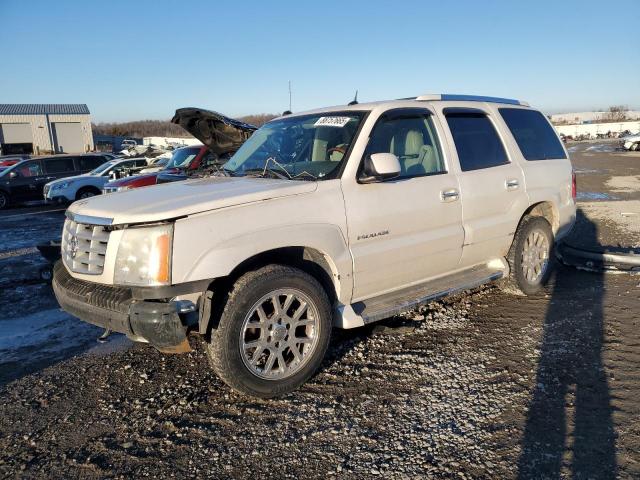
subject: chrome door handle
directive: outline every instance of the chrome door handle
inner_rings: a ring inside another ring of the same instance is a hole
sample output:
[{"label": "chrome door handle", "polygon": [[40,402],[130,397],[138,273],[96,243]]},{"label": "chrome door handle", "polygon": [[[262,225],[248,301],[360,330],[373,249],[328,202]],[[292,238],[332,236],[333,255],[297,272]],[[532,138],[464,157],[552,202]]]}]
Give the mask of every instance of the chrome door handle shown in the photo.
[{"label": "chrome door handle", "polygon": [[516,179],[508,179],[507,181],[506,179],[505,185],[507,190],[514,190],[519,188],[519,181]]},{"label": "chrome door handle", "polygon": [[445,190],[441,191],[441,200],[444,202],[452,202],[458,200],[459,196],[459,194],[458,190],[454,189],[448,189],[450,190]]}]

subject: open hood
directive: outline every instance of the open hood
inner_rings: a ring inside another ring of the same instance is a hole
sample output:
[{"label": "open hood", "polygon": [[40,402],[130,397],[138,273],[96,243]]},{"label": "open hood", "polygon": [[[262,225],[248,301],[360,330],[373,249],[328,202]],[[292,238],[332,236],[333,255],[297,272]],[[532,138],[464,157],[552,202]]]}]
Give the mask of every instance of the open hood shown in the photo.
[{"label": "open hood", "polygon": [[216,112],[192,107],[177,109],[171,122],[180,126],[208,147],[211,151],[219,156],[227,154],[232,154],[250,137],[257,127],[225,116]]}]

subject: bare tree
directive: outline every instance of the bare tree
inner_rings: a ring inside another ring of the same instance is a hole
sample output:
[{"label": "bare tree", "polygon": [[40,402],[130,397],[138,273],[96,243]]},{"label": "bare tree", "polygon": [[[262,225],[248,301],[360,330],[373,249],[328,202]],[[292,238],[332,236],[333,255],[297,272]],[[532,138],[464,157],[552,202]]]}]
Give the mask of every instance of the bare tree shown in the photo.
[{"label": "bare tree", "polygon": [[603,114],[602,118],[604,121],[615,122],[619,122],[627,120],[629,108],[623,105],[617,105],[615,106],[610,106],[607,112]]}]

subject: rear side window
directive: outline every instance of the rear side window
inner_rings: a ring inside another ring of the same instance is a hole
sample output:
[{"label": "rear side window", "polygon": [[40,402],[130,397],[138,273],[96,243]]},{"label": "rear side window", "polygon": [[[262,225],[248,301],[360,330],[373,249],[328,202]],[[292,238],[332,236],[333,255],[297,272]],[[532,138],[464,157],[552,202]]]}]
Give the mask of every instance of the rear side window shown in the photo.
[{"label": "rear side window", "polygon": [[73,157],[63,157],[59,158],[54,158],[48,159],[44,161],[45,169],[46,173],[51,174],[65,173],[72,172],[75,170],[73,161]]},{"label": "rear side window", "polygon": [[86,156],[84,157],[78,157],[77,161],[80,171],[87,171],[92,170],[96,168],[104,163],[110,159],[100,156]]},{"label": "rear side window", "polygon": [[453,137],[462,171],[468,171],[493,167],[510,163],[509,162],[505,149],[492,123],[484,113],[468,112],[445,112],[446,118]]},{"label": "rear side window", "polygon": [[499,111],[517,143],[525,159],[530,161],[535,160],[558,159],[565,159],[566,155],[562,146],[558,138],[553,129],[541,113],[537,111],[533,110],[510,108],[500,108]]}]

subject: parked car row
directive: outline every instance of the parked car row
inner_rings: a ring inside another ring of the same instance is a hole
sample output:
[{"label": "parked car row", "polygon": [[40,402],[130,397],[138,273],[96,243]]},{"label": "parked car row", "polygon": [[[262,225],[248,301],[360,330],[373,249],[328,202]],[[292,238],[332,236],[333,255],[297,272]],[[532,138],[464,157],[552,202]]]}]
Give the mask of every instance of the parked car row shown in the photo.
[{"label": "parked car row", "polygon": [[181,125],[189,133],[202,142],[202,145],[187,146],[176,149],[164,168],[150,172],[146,169],[142,171],[140,175],[131,176],[110,182],[104,186],[103,193],[110,193],[158,184],[184,180],[191,177],[204,176],[219,169],[257,128],[253,126],[211,111],[193,108],[184,108],[177,110],[171,122]]},{"label": "parked car row", "polygon": [[[13,203],[43,199],[48,203],[66,203],[104,193],[109,193],[162,183],[178,181],[194,176],[204,176],[217,171],[257,128],[214,112],[190,107],[177,110],[172,122],[180,125],[203,143],[199,145],[158,149],[150,146],[129,145],[128,156],[118,156],[108,153],[98,153],[79,155],[61,155],[32,159],[14,157],[0,158],[0,210]],[[140,148],[142,153],[134,155]]]},{"label": "parked car row", "polygon": [[558,133],[563,142],[572,141],[582,141],[602,139],[617,139],[615,138],[624,139],[631,135],[631,131],[627,130],[623,130],[625,131],[617,132],[609,131],[605,133],[597,133],[594,135],[590,133],[586,133],[578,135],[566,135],[562,133]]},{"label": "parked car row", "polygon": [[625,150],[630,151],[640,151],[640,132],[634,135],[630,134],[625,136],[621,138],[620,147]]},{"label": "parked car row", "polygon": [[92,171],[109,160],[113,160],[116,156],[106,153],[97,154],[69,155],[58,155],[47,157],[24,159],[0,171],[0,209],[6,208],[12,203],[34,200],[39,200],[43,198],[45,185],[52,181],[78,175]]}]

